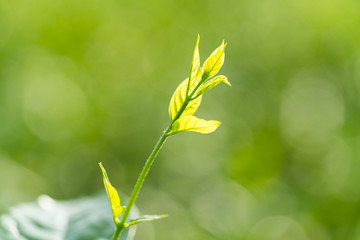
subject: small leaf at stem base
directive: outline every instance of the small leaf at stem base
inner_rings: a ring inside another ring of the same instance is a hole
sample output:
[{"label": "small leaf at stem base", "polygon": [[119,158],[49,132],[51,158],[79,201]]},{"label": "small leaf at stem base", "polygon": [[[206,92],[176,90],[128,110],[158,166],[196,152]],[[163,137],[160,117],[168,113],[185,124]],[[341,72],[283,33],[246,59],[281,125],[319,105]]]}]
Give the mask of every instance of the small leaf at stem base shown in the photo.
[{"label": "small leaf at stem base", "polygon": [[167,217],[169,216],[165,214],[166,215],[146,215],[139,217],[135,219],[130,220],[130,221],[128,225],[129,226],[130,226],[140,223],[152,221],[160,219]]},{"label": "small leaf at stem base", "polygon": [[116,190],[111,184],[108,177],[106,172],[103,166],[102,167],[102,163],[99,163],[99,165],[102,171],[104,184],[105,186],[106,191],[109,198],[113,216],[113,220],[116,224],[116,220],[122,213],[124,208],[121,205],[119,196]]}]

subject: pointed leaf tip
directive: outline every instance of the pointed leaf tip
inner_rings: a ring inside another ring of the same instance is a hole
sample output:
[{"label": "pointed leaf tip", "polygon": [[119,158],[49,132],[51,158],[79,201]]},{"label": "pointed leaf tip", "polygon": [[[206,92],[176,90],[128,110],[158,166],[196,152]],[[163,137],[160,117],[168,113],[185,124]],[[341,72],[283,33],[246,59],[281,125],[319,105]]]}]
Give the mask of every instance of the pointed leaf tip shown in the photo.
[{"label": "pointed leaf tip", "polygon": [[[196,45],[193,54],[191,65],[190,75],[188,81],[187,92],[186,92],[188,97],[189,91],[190,91],[194,88],[198,81],[200,81],[201,77],[201,72],[199,48],[200,35],[198,35]],[[200,70],[200,75],[199,73]]]},{"label": "pointed leaf tip", "polygon": [[223,40],[220,46],[213,51],[212,54],[208,57],[204,63],[203,68],[203,74],[202,78],[204,79],[208,79],[215,75],[220,69],[224,63],[225,55],[224,51],[227,44]]},{"label": "pointed leaf tip", "polygon": [[121,205],[120,199],[118,194],[116,190],[111,184],[110,182],[107,174],[106,171],[101,162],[100,161],[99,165],[101,169],[103,176],[103,180],[104,184],[108,197],[109,198],[113,216],[113,221],[116,222],[116,218],[120,216],[121,216],[122,212],[123,212],[123,208]]}]

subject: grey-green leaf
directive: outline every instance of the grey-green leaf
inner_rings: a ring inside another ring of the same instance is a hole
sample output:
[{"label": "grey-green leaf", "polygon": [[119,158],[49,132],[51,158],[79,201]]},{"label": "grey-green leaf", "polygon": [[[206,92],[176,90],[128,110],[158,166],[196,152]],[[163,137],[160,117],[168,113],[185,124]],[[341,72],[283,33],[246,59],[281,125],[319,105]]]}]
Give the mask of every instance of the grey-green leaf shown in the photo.
[{"label": "grey-green leaf", "polygon": [[[43,196],[39,197],[38,201],[34,203],[26,203],[9,209],[8,213],[1,216],[0,221],[0,239],[13,240],[103,240],[111,239],[115,228],[112,219],[112,214],[106,194],[102,194],[89,197],[67,201],[57,201],[47,196]],[[123,231],[119,239],[122,240],[133,240],[135,233],[135,228],[128,228]],[[133,207],[129,218],[136,218],[138,215],[138,210]]]},{"label": "grey-green leaf", "polygon": [[142,216],[138,218],[130,220],[129,225],[129,226],[134,225],[140,223],[152,221],[164,218],[168,216],[169,215],[146,215]]}]

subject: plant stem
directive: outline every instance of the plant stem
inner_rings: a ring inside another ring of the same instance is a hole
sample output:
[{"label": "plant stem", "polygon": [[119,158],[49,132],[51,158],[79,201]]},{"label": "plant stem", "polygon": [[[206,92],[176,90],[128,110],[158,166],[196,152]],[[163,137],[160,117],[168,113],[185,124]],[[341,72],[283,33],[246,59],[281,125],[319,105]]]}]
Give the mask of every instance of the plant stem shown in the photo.
[{"label": "plant stem", "polygon": [[125,210],[123,216],[119,225],[124,226],[127,219],[134,204],[145,178],[149,171],[151,166],[155,159],[158,153],[165,141],[168,136],[167,135],[167,131],[164,131],[164,132],[155,146],[151,154],[147,160],[137,181]]},{"label": "plant stem", "polygon": [[126,228],[126,221],[129,216],[131,210],[136,200],[143,183],[158,153],[169,135],[171,131],[173,123],[179,118],[185,109],[198,88],[202,84],[203,80],[197,84],[197,85],[191,93],[186,98],[184,102],[174,118],[168,127],[163,133],[158,141],[149,157],[146,162],[141,172],[135,185],[129,201],[126,207],[120,222],[116,225],[116,229],[112,239],[117,240],[119,237],[122,230]]},{"label": "plant stem", "polygon": [[116,224],[116,229],[112,238],[112,240],[118,240],[119,237],[121,232],[124,228],[117,225]]},{"label": "plant stem", "polygon": [[121,232],[125,227],[126,229],[126,221],[135,202],[143,183],[149,171],[151,166],[164,143],[167,137],[168,137],[167,133],[171,130],[171,125],[167,128],[166,132],[165,130],[155,146],[151,154],[147,160],[143,168],[135,185],[129,201],[126,207],[121,220],[119,224],[116,224],[116,228],[115,232],[113,236],[113,240],[117,240],[119,237]]}]

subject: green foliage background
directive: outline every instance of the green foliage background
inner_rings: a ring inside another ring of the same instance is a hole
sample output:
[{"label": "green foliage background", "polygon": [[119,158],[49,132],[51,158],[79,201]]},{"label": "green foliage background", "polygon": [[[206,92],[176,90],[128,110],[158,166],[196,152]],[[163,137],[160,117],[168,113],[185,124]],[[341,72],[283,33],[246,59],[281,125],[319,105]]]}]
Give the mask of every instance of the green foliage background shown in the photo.
[{"label": "green foliage background", "polygon": [[105,0],[23,1],[0,1],[0,213],[17,203],[31,201],[44,192],[57,199],[69,199],[104,191],[101,174],[97,163],[102,161],[114,186],[120,191],[129,194],[145,161],[162,130],[168,125],[168,104],[173,91],[188,74],[197,34],[201,34],[200,53],[203,61],[224,38],[228,43],[225,63],[220,73],[227,76],[233,87],[220,86],[206,95],[198,114],[200,118],[221,120],[222,124],[215,133],[208,135],[184,133],[169,139],[154,165],[138,199],[137,206],[143,214],[169,213],[166,220],[139,225],[135,239],[157,240],[168,239],[202,239],[297,240],[360,239],[360,114],[359,110],[360,90],[360,3],[354,0],[312,1],[279,0],[207,1],[117,1]]}]

